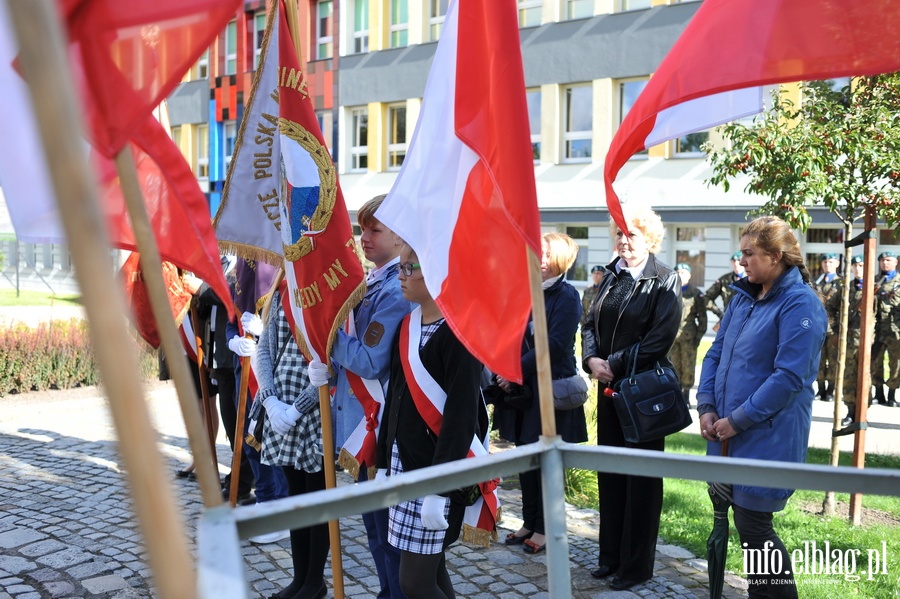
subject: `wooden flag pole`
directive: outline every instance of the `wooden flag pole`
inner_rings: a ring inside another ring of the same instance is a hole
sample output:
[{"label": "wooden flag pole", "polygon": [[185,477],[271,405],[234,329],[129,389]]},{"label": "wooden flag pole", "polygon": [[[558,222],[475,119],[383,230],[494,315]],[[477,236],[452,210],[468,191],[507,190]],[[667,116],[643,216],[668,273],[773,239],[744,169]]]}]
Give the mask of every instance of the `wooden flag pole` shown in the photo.
[{"label": "wooden flag pole", "polygon": [[189,315],[194,335],[197,359],[196,369],[201,391],[201,409],[207,441],[209,446],[214,471],[218,480],[218,464],[215,447],[216,440],[214,419],[218,417],[218,413],[214,418],[209,385],[209,371],[205,364],[206,350],[203,340],[203,336],[200,330],[201,324],[196,298],[195,296],[190,303]]},{"label": "wooden flag pole", "polygon": [[171,488],[157,446],[157,438],[139,381],[141,377],[135,347],[127,329],[127,310],[122,288],[109,267],[109,245],[105,219],[99,207],[99,193],[84,157],[82,118],[78,97],[65,91],[77,89],[73,80],[56,3],[49,0],[6,0],[19,44],[21,67],[28,85],[43,147],[90,328],[93,345],[116,430],[137,518],[145,541],[158,595],[166,599],[196,597],[196,575]]},{"label": "wooden flag pole", "polygon": [[141,266],[153,314],[157,323],[161,341],[175,385],[188,437],[203,501],[206,508],[222,505],[221,487],[202,420],[199,403],[186,359],[181,359],[184,353],[176,324],[172,315],[162,274],[161,258],[140,189],[134,159],[127,147],[116,156],[115,163],[120,180],[124,199],[139,250]]},{"label": "wooden flag pole", "polygon": [[557,436],[555,413],[553,405],[552,382],[548,343],[548,332],[539,258],[527,244],[524,249],[527,255],[530,290],[532,301],[532,315],[534,326],[534,333],[538,387],[536,391],[538,394],[543,436],[548,438]]},{"label": "wooden flag pole", "polygon": [[[336,483],[334,440],[333,436],[330,397],[327,385],[319,388],[319,398],[326,484],[326,489],[336,488]],[[339,521],[332,520],[328,522],[329,528],[330,546],[333,582],[333,594],[336,599],[344,599],[342,556]],[[286,0],[285,5],[288,10],[287,18],[292,40],[299,64],[304,67],[298,32],[299,28],[299,10],[296,0]],[[329,356],[322,356],[323,362],[328,362]]]},{"label": "wooden flag pole", "polygon": [[[319,390],[319,401],[322,426],[323,448],[326,489],[336,488],[335,451],[333,433],[331,424],[332,420],[330,397],[328,385],[323,385]],[[333,594],[336,599],[344,599],[344,594],[340,529],[338,519],[328,521],[329,531],[333,584]]]},{"label": "wooden flag pole", "polygon": [[[229,495],[229,502],[232,507],[236,506],[240,476],[244,435],[244,429],[247,404],[247,398],[251,365],[249,357],[240,357],[241,375],[237,399],[237,415],[235,429],[233,438],[234,442]],[[247,338],[253,337],[247,334]]]}]

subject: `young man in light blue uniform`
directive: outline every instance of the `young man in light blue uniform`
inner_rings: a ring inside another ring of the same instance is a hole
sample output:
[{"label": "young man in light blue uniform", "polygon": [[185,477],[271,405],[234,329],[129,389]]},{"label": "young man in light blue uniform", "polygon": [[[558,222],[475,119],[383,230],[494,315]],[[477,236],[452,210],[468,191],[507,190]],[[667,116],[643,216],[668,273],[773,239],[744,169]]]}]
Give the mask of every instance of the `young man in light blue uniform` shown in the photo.
[{"label": "young man in light blue uniform", "polygon": [[[366,258],[376,266],[368,275],[366,296],[353,310],[354,334],[339,330],[332,349],[331,358],[336,389],[333,397],[332,410],[335,448],[343,448],[340,462],[352,472],[358,468],[358,482],[370,479],[370,468],[374,468],[374,453],[370,463],[367,458],[357,461],[358,452],[349,448],[348,442],[366,417],[362,401],[351,387],[351,378],[356,377],[356,388],[360,388],[359,379],[367,379],[370,387],[380,387],[382,403],[387,390],[390,373],[391,349],[402,320],[413,309],[413,305],[403,298],[398,280],[399,258],[402,240],[373,216],[385,197],[381,195],[366,202],[358,212],[357,218],[362,231],[360,243]],[[388,510],[383,509],[362,515],[381,585],[378,598],[405,599],[399,584],[399,551],[387,542]],[[329,381],[326,364],[311,362],[309,370],[310,383],[319,387]]]}]

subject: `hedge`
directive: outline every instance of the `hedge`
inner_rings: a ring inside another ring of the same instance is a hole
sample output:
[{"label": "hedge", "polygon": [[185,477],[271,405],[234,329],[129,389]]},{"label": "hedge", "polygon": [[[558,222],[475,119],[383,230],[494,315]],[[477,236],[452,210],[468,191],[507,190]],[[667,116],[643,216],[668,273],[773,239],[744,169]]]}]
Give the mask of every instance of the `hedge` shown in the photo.
[{"label": "hedge", "polygon": [[[87,323],[79,318],[41,323],[35,328],[20,323],[12,326],[0,326],[0,397],[9,394],[97,385],[100,381],[99,370],[93,354]],[[140,358],[141,375],[146,379],[156,376],[157,363],[155,351],[135,337],[135,351],[139,352]]]}]

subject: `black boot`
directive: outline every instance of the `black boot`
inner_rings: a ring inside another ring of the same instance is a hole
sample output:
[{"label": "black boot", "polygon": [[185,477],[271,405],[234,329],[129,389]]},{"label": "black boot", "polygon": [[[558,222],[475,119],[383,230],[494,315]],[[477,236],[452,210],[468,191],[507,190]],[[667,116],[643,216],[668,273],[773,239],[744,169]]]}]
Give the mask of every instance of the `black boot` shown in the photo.
[{"label": "black boot", "polygon": [[887,396],[887,404],[885,404],[889,407],[900,407],[900,403],[895,400],[895,395],[896,389],[889,388]]},{"label": "black boot", "polygon": [[684,388],[681,390],[685,401],[687,403],[690,405],[690,388]]},{"label": "black boot", "polygon": [[855,421],[855,416],[856,406],[853,404],[847,404],[848,412],[846,416],[842,419],[841,424],[844,428],[848,426]]},{"label": "black boot", "polygon": [[824,401],[826,390],[826,383],[823,381],[817,381],[817,388],[816,399],[822,400]]},{"label": "black boot", "polygon": [[824,391],[820,398],[823,401],[829,402],[834,400],[833,391],[833,385],[831,385],[826,381],[824,384]]},{"label": "black boot", "polygon": [[875,397],[874,399],[875,403],[879,403],[883,404],[887,403],[884,392],[884,386],[881,384],[873,385],[875,389]]}]

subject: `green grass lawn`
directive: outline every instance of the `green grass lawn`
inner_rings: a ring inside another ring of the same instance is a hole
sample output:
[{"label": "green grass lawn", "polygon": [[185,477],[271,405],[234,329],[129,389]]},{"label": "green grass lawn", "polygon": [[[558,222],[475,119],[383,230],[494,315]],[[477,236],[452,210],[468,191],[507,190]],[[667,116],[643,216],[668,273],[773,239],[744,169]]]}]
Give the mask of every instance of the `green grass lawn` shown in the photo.
[{"label": "green grass lawn", "polygon": [[7,306],[19,307],[65,305],[80,305],[80,295],[53,295],[48,292],[28,290],[20,290],[18,297],[15,289],[5,289],[0,289],[0,307],[9,307]]}]

